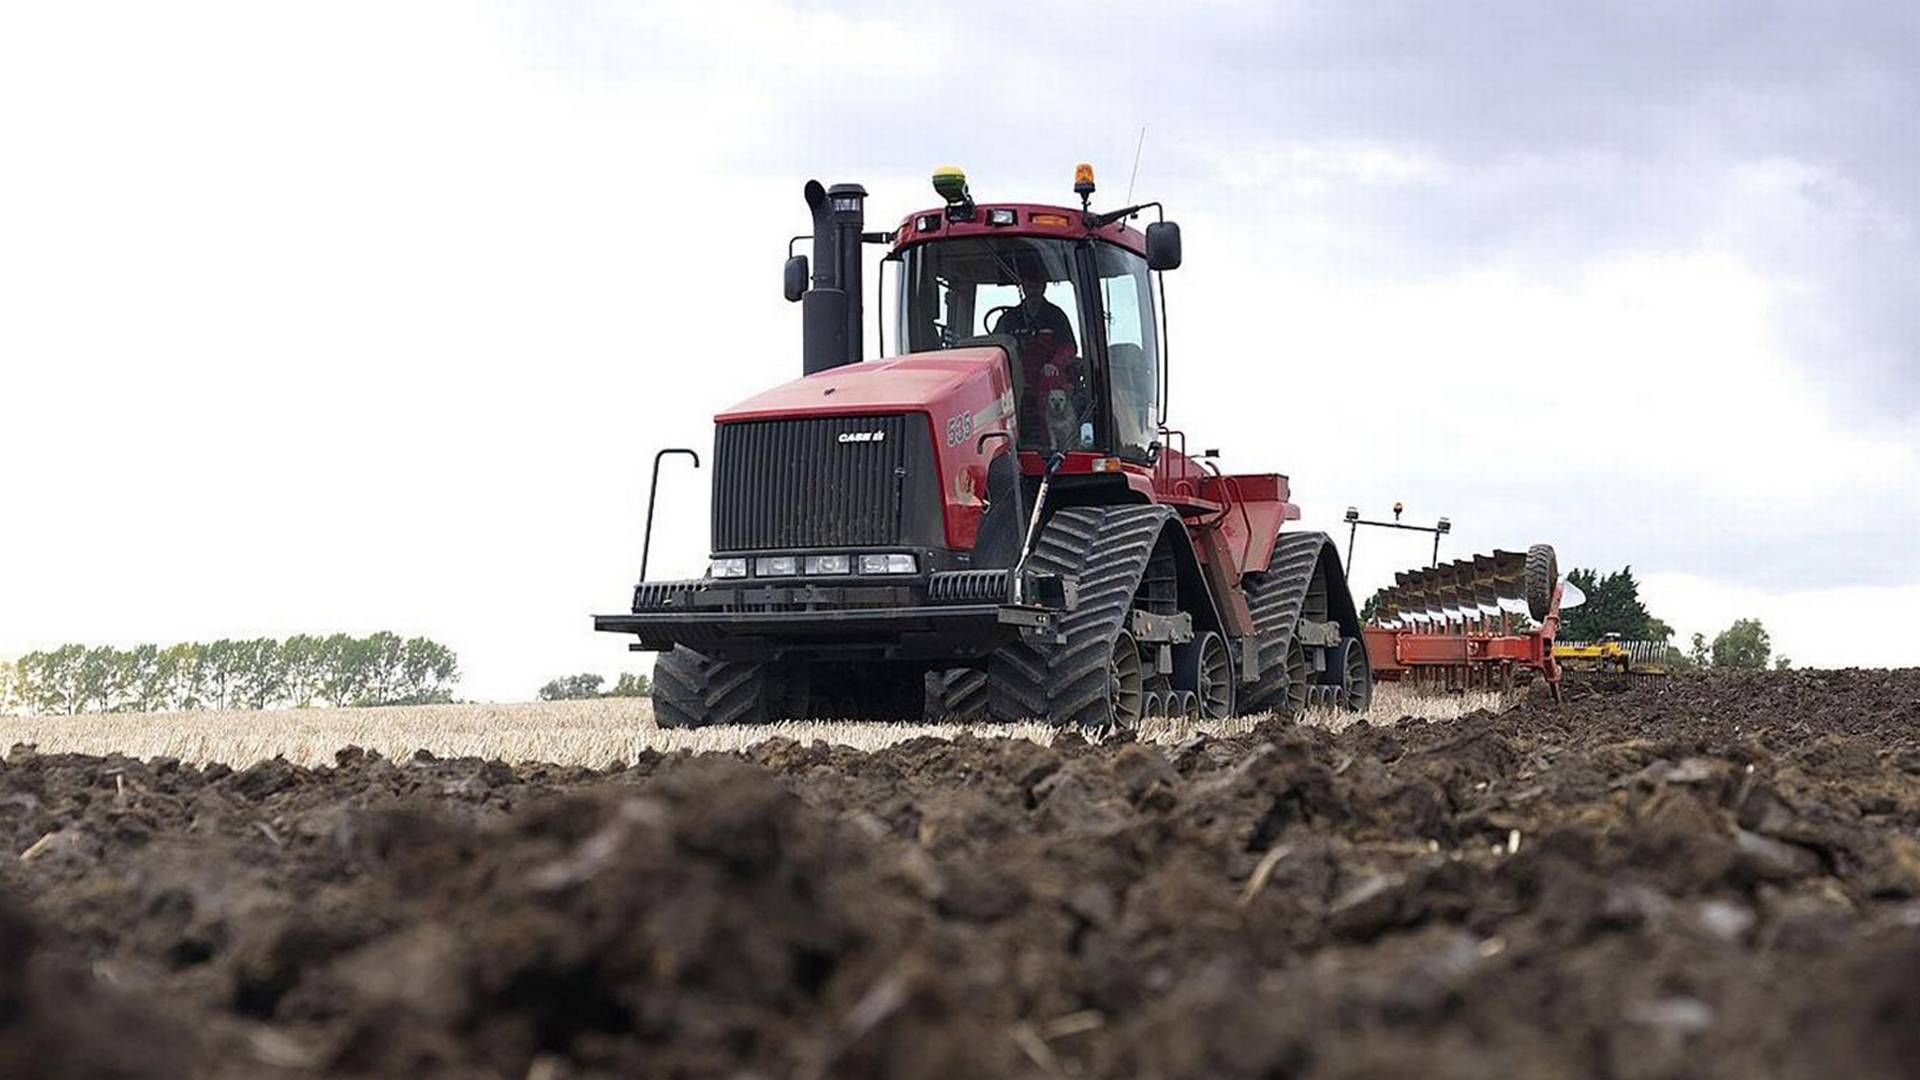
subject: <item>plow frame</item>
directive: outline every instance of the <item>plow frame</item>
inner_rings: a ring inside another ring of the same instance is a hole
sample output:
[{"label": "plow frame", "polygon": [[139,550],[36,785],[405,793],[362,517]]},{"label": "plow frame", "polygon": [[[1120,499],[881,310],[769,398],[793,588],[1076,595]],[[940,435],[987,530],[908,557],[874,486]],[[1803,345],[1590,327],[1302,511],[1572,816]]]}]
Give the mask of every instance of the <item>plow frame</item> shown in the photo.
[{"label": "plow frame", "polygon": [[1517,670],[1533,672],[1548,685],[1556,702],[1561,700],[1561,667],[1554,654],[1554,640],[1558,631],[1562,587],[1556,582],[1547,616],[1532,630],[1514,632],[1508,614],[1458,619],[1431,630],[1367,626],[1363,633],[1375,679],[1386,681],[1407,681],[1446,690],[1477,689],[1511,691]]}]

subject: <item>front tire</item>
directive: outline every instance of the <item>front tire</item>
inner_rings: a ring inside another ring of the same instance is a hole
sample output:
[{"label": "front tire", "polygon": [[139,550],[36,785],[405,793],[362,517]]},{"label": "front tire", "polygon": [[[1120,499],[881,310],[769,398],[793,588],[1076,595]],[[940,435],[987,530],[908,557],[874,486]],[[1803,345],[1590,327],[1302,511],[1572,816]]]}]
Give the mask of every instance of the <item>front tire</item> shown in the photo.
[{"label": "front tire", "polygon": [[777,717],[769,707],[771,696],[767,665],[714,659],[680,645],[658,655],[655,665],[651,693],[655,723],[662,728],[694,728],[722,724],[765,724]]}]

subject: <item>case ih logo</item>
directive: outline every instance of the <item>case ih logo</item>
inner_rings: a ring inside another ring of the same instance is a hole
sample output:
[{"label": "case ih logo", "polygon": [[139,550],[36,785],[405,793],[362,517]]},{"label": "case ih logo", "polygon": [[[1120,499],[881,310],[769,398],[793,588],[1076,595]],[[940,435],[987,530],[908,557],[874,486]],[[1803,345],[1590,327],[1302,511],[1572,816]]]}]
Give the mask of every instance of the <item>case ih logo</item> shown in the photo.
[{"label": "case ih logo", "polygon": [[837,437],[837,441],[842,444],[859,443],[875,443],[884,441],[886,431],[857,431],[840,433]]}]

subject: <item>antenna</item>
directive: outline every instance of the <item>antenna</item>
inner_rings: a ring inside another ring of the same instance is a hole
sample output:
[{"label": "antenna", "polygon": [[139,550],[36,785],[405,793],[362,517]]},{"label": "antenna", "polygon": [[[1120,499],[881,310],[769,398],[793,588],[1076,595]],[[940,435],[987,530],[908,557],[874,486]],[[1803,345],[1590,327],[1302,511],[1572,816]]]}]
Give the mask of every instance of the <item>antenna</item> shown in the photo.
[{"label": "antenna", "polygon": [[1146,125],[1141,125],[1136,147],[1136,153],[1129,179],[1129,184],[1123,205],[1132,205],[1132,196],[1141,156],[1141,151],[1143,147]]}]

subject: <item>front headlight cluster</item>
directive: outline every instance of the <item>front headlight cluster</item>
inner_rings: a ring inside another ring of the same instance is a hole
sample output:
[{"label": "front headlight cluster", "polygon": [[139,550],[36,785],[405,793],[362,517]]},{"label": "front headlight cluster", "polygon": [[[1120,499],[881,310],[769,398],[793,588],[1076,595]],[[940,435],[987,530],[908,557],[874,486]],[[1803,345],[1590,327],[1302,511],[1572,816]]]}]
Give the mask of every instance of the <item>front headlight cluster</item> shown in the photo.
[{"label": "front headlight cluster", "polygon": [[[751,559],[751,576],[759,578],[776,577],[849,575],[857,571],[860,576],[915,574],[918,569],[916,556],[905,553],[864,553],[855,555],[839,554],[761,556]],[[717,558],[710,561],[709,577],[720,579],[748,578],[750,561],[745,558]]]}]

